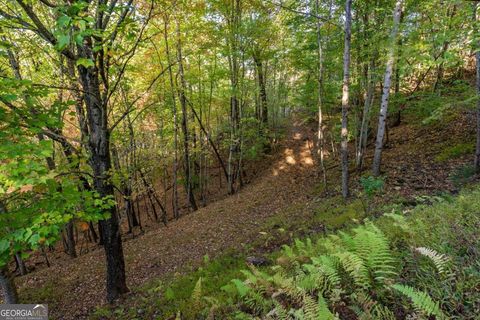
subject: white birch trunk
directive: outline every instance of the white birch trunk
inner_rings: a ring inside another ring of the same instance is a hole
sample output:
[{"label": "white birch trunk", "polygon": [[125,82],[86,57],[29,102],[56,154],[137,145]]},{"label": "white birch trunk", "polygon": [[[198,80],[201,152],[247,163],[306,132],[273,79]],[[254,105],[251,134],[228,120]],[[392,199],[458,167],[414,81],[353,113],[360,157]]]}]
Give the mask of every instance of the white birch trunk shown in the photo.
[{"label": "white birch trunk", "polygon": [[342,115],[341,138],[341,154],[342,176],[342,194],[344,198],[347,198],[349,194],[349,188],[348,183],[349,179],[348,164],[348,120],[349,98],[350,70],[350,55],[351,33],[351,22],[352,18],[351,11],[352,0],[346,0],[345,17],[345,42],[343,64],[343,68],[344,72],[343,76],[342,99]]},{"label": "white birch trunk", "polygon": [[386,122],[388,111],[388,106],[390,91],[393,66],[395,58],[396,42],[400,21],[403,4],[403,0],[398,0],[395,7],[394,14],[394,21],[392,30],[390,36],[390,46],[385,74],[384,78],[384,82],[378,126],[375,148],[375,151],[373,165],[373,174],[376,176],[380,175],[381,156],[382,156],[383,143],[385,132]]}]

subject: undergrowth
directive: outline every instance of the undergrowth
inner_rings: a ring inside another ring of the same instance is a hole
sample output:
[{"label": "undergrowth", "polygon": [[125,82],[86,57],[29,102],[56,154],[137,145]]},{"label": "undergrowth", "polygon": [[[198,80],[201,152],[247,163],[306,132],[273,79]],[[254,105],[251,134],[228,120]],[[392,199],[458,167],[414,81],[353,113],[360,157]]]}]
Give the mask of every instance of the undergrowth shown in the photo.
[{"label": "undergrowth", "polygon": [[[232,303],[226,304],[219,303],[215,298],[196,292],[197,301],[201,301],[202,309],[193,319],[423,319],[475,319],[480,311],[480,293],[477,288],[480,281],[480,241],[476,233],[480,225],[480,188],[465,192],[456,198],[440,198],[432,200],[433,205],[420,205],[412,210],[386,214],[374,222],[368,220],[347,232],[340,231],[327,236],[312,237],[295,241],[293,245],[284,247],[274,265],[263,270],[250,266],[242,272],[243,276],[232,279],[229,284],[221,288],[221,292],[226,292],[231,298]],[[181,312],[178,319],[191,319]],[[201,278],[202,284],[209,280]]]},{"label": "undergrowth", "polygon": [[391,206],[392,210],[374,221],[362,220],[364,214],[361,203],[353,202],[341,206],[319,205],[313,217],[317,222],[322,219],[321,212],[329,212],[328,217],[346,217],[340,224],[346,231],[333,231],[327,236],[320,232],[286,246],[267,255],[274,265],[257,267],[246,264],[245,256],[232,253],[210,260],[206,258],[202,268],[192,273],[176,277],[170,283],[155,282],[139,289],[135,301],[113,309],[98,308],[93,318],[99,319],[340,319],[475,319],[480,312],[480,292],[477,287],[480,282],[480,241],[477,233],[480,226],[480,187],[464,191],[457,197],[435,197],[412,209],[405,209],[400,206]]}]

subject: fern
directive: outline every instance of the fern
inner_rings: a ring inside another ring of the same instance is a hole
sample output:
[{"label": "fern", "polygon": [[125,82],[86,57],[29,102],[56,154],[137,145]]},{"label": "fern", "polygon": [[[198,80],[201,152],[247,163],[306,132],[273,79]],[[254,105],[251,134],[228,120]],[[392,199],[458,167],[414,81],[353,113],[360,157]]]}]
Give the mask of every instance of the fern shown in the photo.
[{"label": "fern", "polygon": [[328,305],[323,297],[323,296],[320,295],[318,299],[318,314],[317,319],[328,320],[334,320],[338,318],[329,310]]},{"label": "fern", "polygon": [[201,277],[199,278],[198,278],[197,282],[194,287],[192,293],[192,302],[194,305],[198,305],[201,301],[202,297],[202,277]]},{"label": "fern", "polygon": [[396,320],[396,318],[393,312],[388,309],[388,308],[378,304],[373,307],[373,308],[370,320]]},{"label": "fern", "polygon": [[415,248],[415,251],[428,258],[431,260],[440,274],[445,274],[446,268],[449,260],[448,257],[443,254],[441,254],[434,250],[426,247],[417,247],[419,248]]},{"label": "fern", "polygon": [[192,307],[192,309],[196,312],[200,310],[202,306],[202,277],[199,277],[199,278],[196,283],[191,295]]},{"label": "fern", "polygon": [[263,290],[259,289],[259,290],[250,290],[244,299],[245,305],[250,309],[251,309],[254,314],[262,314],[267,310],[271,309],[273,302],[265,297],[265,293]]},{"label": "fern", "polygon": [[318,316],[320,312],[319,304],[310,296],[308,295],[304,295],[303,298],[303,308],[304,316],[305,320],[315,320],[319,319]]},{"label": "fern", "polygon": [[338,268],[340,263],[338,257],[330,256],[323,255],[317,258],[312,258],[313,265],[315,266],[317,271],[325,278],[325,289],[331,290],[333,288],[339,287],[341,279],[341,277],[338,272]]},{"label": "fern", "polygon": [[352,278],[354,280],[354,284],[358,287],[366,289],[370,287],[371,285],[368,274],[368,270],[364,262],[357,254],[351,252],[345,251],[347,252],[342,252],[334,254],[334,256],[338,257],[343,268]]},{"label": "fern", "polygon": [[439,306],[438,302],[434,302],[429,295],[412,287],[404,285],[399,284],[395,284],[391,286],[391,287],[409,298],[410,298],[413,304],[416,311],[425,313],[429,316],[434,315],[440,319],[444,319],[446,318]]},{"label": "fern", "polygon": [[[303,241],[295,240],[293,246],[283,246],[283,254],[292,262],[286,267],[279,265],[273,267],[270,274],[249,266],[251,270],[243,271],[246,281],[234,280],[233,282],[246,308],[250,314],[263,319],[338,319],[330,310],[328,305],[346,305],[357,314],[358,318],[364,320],[395,320],[395,314],[379,302],[392,300],[384,296],[388,289],[394,289],[411,299],[415,312],[445,318],[439,306],[426,294],[411,287],[398,284],[390,285],[398,276],[398,263],[390,246],[390,242],[383,232],[371,222],[347,232],[339,232],[314,243],[309,239]],[[415,250],[421,254],[430,258],[440,273],[444,273],[448,259],[434,250],[422,247]],[[403,223],[401,216],[392,215],[396,221]]]},{"label": "fern", "polygon": [[384,234],[376,227],[370,223],[364,227],[355,229],[355,235],[353,239],[354,243],[354,252],[364,260],[367,267],[373,274],[374,280],[381,282],[387,279],[390,279],[396,276],[395,267],[396,264],[392,254],[388,240]]},{"label": "fern", "polygon": [[391,212],[392,213],[387,213],[383,215],[393,220],[393,225],[399,228],[404,232],[405,232],[409,233],[411,230],[405,217],[405,216]]},{"label": "fern", "polygon": [[290,320],[289,312],[279,303],[275,301],[274,303],[275,307],[272,311],[267,314],[267,319],[284,320]]}]

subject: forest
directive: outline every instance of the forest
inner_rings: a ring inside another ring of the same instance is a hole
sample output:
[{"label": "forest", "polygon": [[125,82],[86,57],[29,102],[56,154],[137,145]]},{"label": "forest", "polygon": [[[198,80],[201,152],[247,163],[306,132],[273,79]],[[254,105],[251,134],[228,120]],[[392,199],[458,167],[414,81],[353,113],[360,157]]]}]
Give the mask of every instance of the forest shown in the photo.
[{"label": "forest", "polygon": [[48,309],[48,319],[222,319],[311,320],[480,319],[480,1],[449,0],[0,0],[0,319],[27,319],[3,312],[28,305]]}]

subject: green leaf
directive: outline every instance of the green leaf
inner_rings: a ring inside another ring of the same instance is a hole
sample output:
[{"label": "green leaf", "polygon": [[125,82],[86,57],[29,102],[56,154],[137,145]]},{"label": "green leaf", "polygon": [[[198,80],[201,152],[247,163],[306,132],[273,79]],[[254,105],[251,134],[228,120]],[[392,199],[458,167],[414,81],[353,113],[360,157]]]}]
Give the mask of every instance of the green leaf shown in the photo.
[{"label": "green leaf", "polygon": [[85,67],[85,68],[94,67],[94,63],[91,59],[83,58],[79,58],[76,63],[77,66],[81,65]]},{"label": "green leaf", "polygon": [[58,50],[62,50],[66,48],[70,43],[70,36],[65,34],[62,34],[58,36],[57,41],[57,48]]},{"label": "green leaf", "polygon": [[0,253],[3,252],[5,252],[9,250],[10,245],[9,241],[8,241],[4,239],[0,240]]},{"label": "green leaf", "polygon": [[235,286],[240,296],[243,297],[247,294],[250,289],[244,282],[238,279],[233,279],[232,282]]},{"label": "green leaf", "polygon": [[66,27],[70,24],[71,18],[68,16],[64,15],[60,17],[59,17],[57,21],[57,25],[61,28],[65,28]]},{"label": "green leaf", "polygon": [[17,95],[13,94],[4,94],[6,95],[2,95],[2,99],[8,102],[10,102],[15,101],[18,97]]},{"label": "green leaf", "polygon": [[168,300],[173,300],[175,299],[175,295],[173,290],[169,287],[165,292],[165,298]]}]

